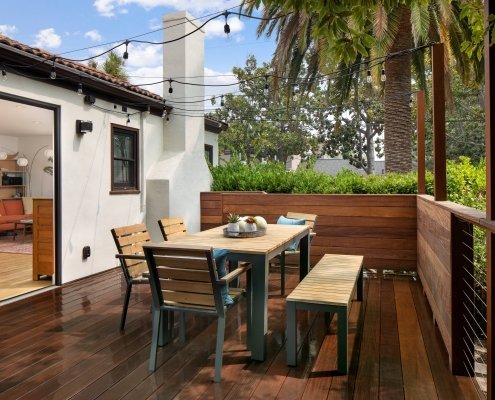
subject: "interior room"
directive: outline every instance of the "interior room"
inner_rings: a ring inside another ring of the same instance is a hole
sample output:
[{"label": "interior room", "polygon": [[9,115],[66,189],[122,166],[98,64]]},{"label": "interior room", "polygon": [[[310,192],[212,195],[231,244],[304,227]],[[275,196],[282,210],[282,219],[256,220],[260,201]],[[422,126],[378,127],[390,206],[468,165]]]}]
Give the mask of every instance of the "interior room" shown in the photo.
[{"label": "interior room", "polygon": [[0,275],[0,302],[51,286],[55,280],[53,274],[38,273],[34,266],[40,257],[36,258],[37,246],[32,245],[40,239],[36,219],[33,224],[33,213],[37,203],[43,201],[52,201],[54,188],[53,181],[53,159],[54,111],[5,99],[0,99],[0,267],[3,271]]}]

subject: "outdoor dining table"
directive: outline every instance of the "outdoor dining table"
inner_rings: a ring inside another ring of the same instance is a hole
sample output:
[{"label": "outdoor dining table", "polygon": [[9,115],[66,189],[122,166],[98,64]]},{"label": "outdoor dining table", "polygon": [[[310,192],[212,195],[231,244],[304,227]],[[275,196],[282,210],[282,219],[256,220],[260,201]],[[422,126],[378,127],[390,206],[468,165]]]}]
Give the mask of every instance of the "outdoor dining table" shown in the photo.
[{"label": "outdoor dining table", "polygon": [[265,235],[256,237],[239,238],[225,237],[223,233],[224,225],[175,239],[173,243],[192,245],[208,246],[229,250],[228,260],[250,262],[252,266],[252,283],[253,295],[252,314],[251,318],[252,324],[250,347],[252,360],[264,361],[266,353],[266,335],[268,328],[268,285],[269,261],[274,257],[290,247],[296,240],[300,240],[300,280],[308,273],[310,263],[309,259],[310,255],[309,239],[310,229],[307,225],[290,225],[268,224]]}]

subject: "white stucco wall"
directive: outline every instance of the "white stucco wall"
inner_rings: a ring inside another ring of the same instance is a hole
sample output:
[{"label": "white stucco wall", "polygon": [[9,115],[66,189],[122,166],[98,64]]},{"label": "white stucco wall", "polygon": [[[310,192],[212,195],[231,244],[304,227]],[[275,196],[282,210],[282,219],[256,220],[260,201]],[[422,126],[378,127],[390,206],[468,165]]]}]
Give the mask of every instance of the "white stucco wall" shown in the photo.
[{"label": "white stucco wall", "polygon": [[[148,211],[146,218],[147,225],[153,238],[158,240],[161,236],[156,222],[161,218],[180,216],[184,217],[188,231],[195,232],[200,230],[200,192],[210,190],[211,176],[204,155],[204,118],[183,116],[184,111],[173,111],[164,129],[163,153],[159,161],[154,165],[147,178],[147,188],[146,207]],[[204,83],[204,32],[201,30],[178,41],[164,45],[164,78],[181,77],[180,81]],[[183,36],[197,28],[201,24],[185,11],[163,16],[164,41]],[[164,97],[168,100],[182,101],[192,98],[198,99],[204,97],[204,87],[172,83],[173,93],[168,93],[169,84],[164,85]],[[193,115],[204,115],[204,103],[187,104],[188,109],[194,108]],[[176,107],[184,108],[180,103]]]},{"label": "white stucco wall", "polygon": [[[61,211],[62,217],[58,228],[61,236],[60,247],[62,272],[61,279],[63,283],[101,272],[118,265],[115,255],[116,249],[110,232],[111,228],[137,223],[145,222],[154,240],[161,240],[157,220],[164,217],[183,215],[190,232],[198,231],[200,227],[200,192],[210,190],[211,177],[204,156],[204,118],[189,118],[172,114],[167,124],[161,117],[139,113],[130,116],[131,123],[126,124],[127,114],[114,112],[114,103],[96,98],[96,104],[100,109],[84,104],[84,97],[76,95],[76,88],[69,90],[55,86],[49,81],[34,80],[9,73],[9,79],[1,84],[0,91],[25,98],[43,102],[60,107],[60,137],[55,137],[60,150],[61,203],[56,205]],[[140,149],[140,173],[141,193],[119,195],[111,194],[111,123],[139,129]],[[204,32],[198,32],[184,39],[165,46],[164,63],[165,77],[203,76],[204,72]],[[164,17],[164,25],[174,27],[165,31],[168,39],[180,36],[196,28],[198,22],[186,13],[177,13]],[[174,85],[174,97],[204,96],[204,87]],[[15,145],[20,152],[22,144],[30,154],[50,140],[38,138],[29,144],[20,139],[16,143],[8,142],[9,146]],[[75,127],[77,119],[93,121],[93,131],[84,135],[76,134]],[[51,195],[45,186],[38,188],[33,175],[33,191],[43,196]],[[81,259],[83,246],[91,246],[91,256],[85,260]],[[198,110],[203,113],[203,104],[199,102]],[[128,107],[128,113],[133,114],[136,110]],[[117,112],[122,108],[118,103]],[[186,24],[176,24],[184,20]]]},{"label": "white stucco wall", "polygon": [[[144,201],[146,193],[145,177],[162,152],[163,144],[163,121],[161,117],[141,113],[131,116],[128,126],[140,130],[141,152],[141,194],[111,195],[111,123],[126,126],[127,115],[99,110],[83,103],[83,98],[72,91],[56,87],[46,83],[21,77],[11,73],[8,80],[2,86],[1,91],[7,93],[56,105],[61,107],[61,133],[60,137],[61,163],[61,204],[62,216],[61,227],[62,283],[67,282],[100,272],[118,265],[118,261],[114,257],[116,249],[109,229],[114,227],[143,222],[145,213]],[[77,119],[89,120],[93,121],[93,132],[82,135],[75,134],[75,123]],[[20,137],[17,150],[30,153],[40,142],[25,143],[26,149],[22,148],[24,139]],[[114,104],[97,98],[96,106],[113,111]],[[82,248],[87,245],[91,246],[91,257],[86,260],[82,260]],[[129,108],[128,112],[132,114],[136,110]]]}]

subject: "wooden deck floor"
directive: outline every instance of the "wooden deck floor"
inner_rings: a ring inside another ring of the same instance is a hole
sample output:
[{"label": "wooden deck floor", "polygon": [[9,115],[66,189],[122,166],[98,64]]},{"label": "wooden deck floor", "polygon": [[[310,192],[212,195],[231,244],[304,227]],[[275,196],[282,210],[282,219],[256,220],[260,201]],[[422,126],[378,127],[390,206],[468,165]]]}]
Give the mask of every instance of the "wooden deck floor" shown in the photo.
[{"label": "wooden deck floor", "polygon": [[[478,397],[469,378],[455,378],[448,373],[447,357],[419,283],[408,278],[365,278],[365,302],[353,304],[350,331],[353,350],[350,373],[346,376],[336,376],[336,335],[324,335],[323,315],[301,311],[298,320],[301,339],[297,368],[287,368],[284,342],[285,300],[279,296],[279,273],[270,274],[268,354],[265,363],[252,362],[245,348],[245,330],[244,305],[237,305],[230,311],[227,323],[223,375],[221,384],[212,384],[216,323],[206,317],[188,317],[187,343],[181,344],[177,340],[159,350],[158,369],[153,375],[148,372],[150,336],[150,298],[147,284],[136,287],[132,296],[125,334],[118,330],[124,287],[119,270],[113,270],[0,308],[0,399],[237,399],[438,399],[474,399]],[[289,274],[287,288],[296,285],[296,274]]]}]

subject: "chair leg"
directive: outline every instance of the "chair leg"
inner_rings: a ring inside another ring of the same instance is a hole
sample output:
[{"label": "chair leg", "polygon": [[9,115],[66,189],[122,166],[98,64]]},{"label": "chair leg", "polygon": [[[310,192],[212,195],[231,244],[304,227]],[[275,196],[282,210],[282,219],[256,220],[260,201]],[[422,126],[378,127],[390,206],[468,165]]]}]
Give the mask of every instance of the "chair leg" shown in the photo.
[{"label": "chair leg", "polygon": [[126,318],[127,311],[130,298],[131,291],[132,287],[132,283],[128,283],[124,300],[122,315],[121,317],[120,330],[123,331],[125,326]]},{"label": "chair leg", "polygon": [[224,337],[225,331],[225,317],[220,317],[219,315],[218,319],[217,338],[216,344],[215,363],[215,372],[214,381],[220,383],[221,379],[223,356]]},{"label": "chair leg", "polygon": [[179,338],[181,342],[181,343],[185,343],[186,339],[185,328],[185,312],[181,311],[179,311]]},{"label": "chair leg", "polygon": [[285,252],[282,252],[280,255],[280,263],[281,283],[281,296],[284,296],[285,294]]},{"label": "chair leg", "polygon": [[149,371],[153,373],[156,369],[156,365],[159,338],[160,334],[161,309],[153,309],[152,330],[152,335],[149,366]]},{"label": "chair leg", "polygon": [[162,310],[161,313],[162,313],[160,321],[159,333],[158,344],[161,347],[165,345],[171,340],[173,336],[170,326],[173,330],[173,312],[171,311]]}]

